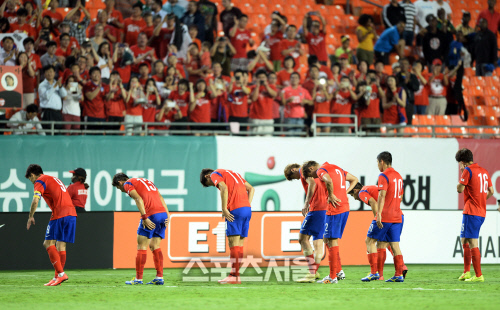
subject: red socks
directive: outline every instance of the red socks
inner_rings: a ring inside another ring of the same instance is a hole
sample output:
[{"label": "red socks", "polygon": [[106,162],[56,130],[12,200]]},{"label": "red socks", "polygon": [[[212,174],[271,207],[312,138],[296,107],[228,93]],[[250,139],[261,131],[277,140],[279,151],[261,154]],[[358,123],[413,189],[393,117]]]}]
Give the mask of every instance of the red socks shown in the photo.
[{"label": "red socks", "polygon": [[239,264],[240,269],[243,263],[243,246],[239,246],[236,248],[238,248],[238,252]]},{"label": "red socks", "polygon": [[56,273],[58,274],[63,272],[63,269],[61,264],[61,260],[58,252],[55,245],[52,245],[46,249],[48,253],[49,257],[50,260],[54,268]]},{"label": "red socks", "polygon": [[[338,256],[337,262],[338,260],[337,264],[337,268],[336,272],[339,273],[342,269],[341,261],[339,251],[337,251],[337,258]],[[338,245],[337,248],[339,248]]]},{"label": "red socks", "polygon": [[395,274],[395,276],[402,276],[403,264],[403,256],[401,255],[398,255],[394,256]]},{"label": "red socks", "polygon": [[[66,251],[58,251],[60,259],[62,269],[64,270],[66,259]],[[55,271],[55,277],[59,276],[58,275],[57,271],[56,273]]]},{"label": "red socks", "polygon": [[310,254],[312,255],[306,256],[306,257],[309,269],[309,271],[311,274],[315,274],[316,272],[316,268],[315,263],[314,254]]},{"label": "red socks", "polygon": [[328,248],[329,254],[329,260],[330,274],[330,278],[334,279],[337,277],[337,273],[339,258],[339,247],[337,246],[332,247]]},{"label": "red socks", "polygon": [[384,276],[383,275],[383,271],[386,258],[386,249],[377,249],[377,267],[380,277]]},{"label": "red socks", "polygon": [[139,250],[137,251],[136,262],[136,279],[143,279],[143,275],[144,267],[146,262],[147,256],[147,250]]},{"label": "red socks", "polygon": [[240,254],[239,246],[234,246],[230,248],[230,252],[231,266],[232,266],[231,271],[231,275],[236,276],[236,277],[239,276],[240,261],[239,252]]},{"label": "red socks", "polygon": [[[472,256],[472,263],[474,268],[475,274],[476,277],[480,277],[482,275],[481,268],[481,255],[478,247],[477,247],[470,249]],[[469,267],[470,269],[470,264]]]},{"label": "red socks", "polygon": [[468,243],[463,245],[464,255],[464,273],[469,272],[470,272],[470,270],[472,258],[471,250]]},{"label": "red socks", "polygon": [[378,254],[376,253],[370,253],[372,254],[367,254],[369,263],[371,268],[371,274],[373,274],[377,273],[378,269],[377,270],[378,260]]},{"label": "red socks", "polygon": [[155,268],[157,272],[156,277],[163,277],[163,256],[162,252],[160,248],[157,249],[153,251],[153,256]]}]

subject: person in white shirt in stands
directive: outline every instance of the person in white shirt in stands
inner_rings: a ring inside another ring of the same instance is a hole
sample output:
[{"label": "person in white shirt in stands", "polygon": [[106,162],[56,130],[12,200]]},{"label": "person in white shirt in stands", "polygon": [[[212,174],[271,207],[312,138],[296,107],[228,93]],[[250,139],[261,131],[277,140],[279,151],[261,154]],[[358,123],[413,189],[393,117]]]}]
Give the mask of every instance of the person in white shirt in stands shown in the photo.
[{"label": "person in white shirt in stands", "polygon": [[439,9],[443,8],[445,10],[446,14],[448,20],[451,20],[452,14],[452,10],[449,4],[443,0],[436,0],[438,1],[434,2],[436,13]]},{"label": "person in white shirt in stands", "polygon": [[[82,93],[82,86],[76,82],[76,78],[72,75],[67,78],[65,85],[65,88],[67,92],[67,96],[63,98],[62,117],[65,122],[79,122],[82,120],[80,119],[81,113],[80,102],[83,98]],[[64,124],[64,130],[80,130],[80,125],[78,124]],[[65,135],[70,135],[70,133],[65,133]],[[71,133],[72,135],[77,134],[75,133]]]},{"label": "person in white shirt in stands", "polygon": [[[55,82],[55,68],[52,66],[48,66],[44,68],[45,80],[41,83],[39,85],[38,91],[40,103],[40,108],[42,108],[42,121],[63,121],[62,112],[61,114],[62,106],[62,98],[66,97],[67,93],[66,89],[62,85],[62,78]],[[50,129],[52,125],[47,124],[41,127],[46,129]],[[62,125],[55,125],[55,129],[62,129]]]},{"label": "person in white shirt in stands", "polygon": [[30,104],[23,110],[17,112],[11,117],[7,126],[18,130],[13,131],[13,135],[22,135],[28,133],[24,130],[29,130],[35,128],[41,132],[36,132],[40,135],[45,135],[45,133],[40,131],[43,129],[40,123],[37,122],[41,121],[37,118],[38,108],[35,104]]},{"label": "person in white shirt in stands", "polygon": [[434,1],[424,0],[419,0],[414,3],[414,4],[417,11],[416,19],[416,23],[418,27],[416,27],[415,31],[416,35],[422,29],[426,28],[428,25],[426,21],[426,16],[431,14],[436,15],[437,13],[437,9]]}]

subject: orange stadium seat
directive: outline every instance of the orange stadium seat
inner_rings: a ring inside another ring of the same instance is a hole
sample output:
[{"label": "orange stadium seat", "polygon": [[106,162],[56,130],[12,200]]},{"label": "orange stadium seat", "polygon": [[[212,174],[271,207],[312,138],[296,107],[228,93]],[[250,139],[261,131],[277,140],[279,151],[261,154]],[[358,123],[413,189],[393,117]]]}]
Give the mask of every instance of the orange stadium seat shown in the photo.
[{"label": "orange stadium seat", "polygon": [[497,87],[497,89],[500,85],[500,78],[497,76],[490,76],[488,77],[484,77],[485,82],[485,86],[491,87],[492,86]]},{"label": "orange stadium seat", "polygon": [[497,87],[493,86],[487,86],[489,87],[484,87],[484,95],[489,96],[497,96],[499,95],[499,91]]},{"label": "orange stadium seat", "polygon": [[416,119],[419,125],[434,125],[436,124],[435,117],[434,115],[416,115],[415,119]]},{"label": "orange stadium seat", "polygon": [[490,117],[492,116],[500,120],[500,107],[496,106],[485,106],[484,109],[484,116],[486,117]]},{"label": "orange stadium seat", "polygon": [[486,117],[485,121],[485,125],[490,126],[498,126],[499,124],[499,119],[494,116],[489,116],[487,117]]},{"label": "orange stadium seat", "polygon": [[485,104],[488,106],[498,106],[500,105],[499,100],[500,98],[496,96],[486,96],[485,99]]},{"label": "orange stadium seat", "polygon": [[466,87],[470,85],[470,78],[466,76],[463,76],[462,84],[464,88],[465,87]]},{"label": "orange stadium seat", "polygon": [[[446,115],[436,115],[435,118],[436,125],[445,126],[447,127],[436,127],[435,129],[436,133],[440,133],[449,134],[451,133],[451,129],[447,126],[451,126],[451,120],[450,116]],[[438,138],[448,138],[453,137],[450,135],[437,135]]]},{"label": "orange stadium seat", "polygon": [[484,77],[480,76],[475,76],[470,79],[470,81],[472,86],[477,86],[484,87],[486,86],[486,82]]}]

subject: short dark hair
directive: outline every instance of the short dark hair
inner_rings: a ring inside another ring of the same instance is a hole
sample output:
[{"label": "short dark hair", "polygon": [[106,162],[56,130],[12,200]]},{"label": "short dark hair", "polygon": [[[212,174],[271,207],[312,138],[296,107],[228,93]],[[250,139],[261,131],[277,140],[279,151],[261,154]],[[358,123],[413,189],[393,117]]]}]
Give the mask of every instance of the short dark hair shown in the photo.
[{"label": "short dark hair", "polygon": [[311,177],[309,168],[312,167],[319,165],[316,161],[315,161],[309,160],[311,161],[306,161],[302,166],[303,176],[306,178]]},{"label": "short dark hair", "polygon": [[300,165],[296,163],[292,163],[294,164],[288,164],[284,169],[284,175],[286,179],[286,180],[291,181],[292,172],[291,170],[295,168],[300,168]]},{"label": "short dark hair", "polygon": [[288,25],[286,29],[287,32],[289,30],[287,29],[293,28],[297,29],[297,27],[295,25],[291,24],[292,25]]},{"label": "short dark hair", "polygon": [[296,65],[295,59],[291,56],[289,55],[290,56],[286,56],[283,61],[283,65],[284,67],[284,63],[288,60],[292,60],[294,69]]},{"label": "short dark hair", "polygon": [[292,72],[290,76],[291,78],[293,75],[297,75],[300,81],[300,77],[301,78],[299,73],[297,72]]},{"label": "short dark hair", "polygon": [[48,41],[46,45],[46,47],[47,49],[51,47],[52,46],[56,46],[57,48],[57,43],[54,41]]},{"label": "short dark hair", "polygon": [[308,66],[311,66],[315,64],[319,61],[317,56],[315,55],[309,55],[308,58],[307,63],[308,61]]},{"label": "short dark hair", "polygon": [[189,87],[189,81],[186,79],[181,79],[180,81],[179,79],[178,86],[182,84],[184,84],[188,89]]},{"label": "short dark hair", "polygon": [[366,14],[362,14],[359,18],[358,21],[359,25],[364,26],[366,26],[369,21],[372,20],[373,22],[373,17],[370,15]]},{"label": "short dark hair", "polygon": [[44,73],[49,70],[52,69],[50,70],[54,70],[54,72],[56,71],[54,66],[52,65],[48,65],[44,67],[43,70]]},{"label": "short dark hair", "polygon": [[354,189],[356,189],[360,190],[364,187],[363,186],[362,184],[358,182],[353,188],[352,190],[347,193],[348,194],[349,194],[353,193]]},{"label": "short dark hair", "polygon": [[466,148],[461,148],[463,149],[458,150],[455,156],[456,161],[459,162],[464,162],[466,163],[473,162],[473,155],[472,151]]},{"label": "short dark hair", "polygon": [[38,112],[38,106],[34,104],[31,104],[26,107],[26,111],[27,113],[31,113]]},{"label": "short dark hair", "polygon": [[23,8],[19,8],[16,13],[17,16],[26,16],[28,15],[28,11],[27,10]]},{"label": "short dark hair", "polygon": [[[189,24],[188,30],[195,29],[198,31],[198,28],[196,24],[191,24],[190,26]],[[195,42],[194,44],[196,44]]]},{"label": "short dark hair", "polygon": [[142,12],[143,8],[143,3],[139,1],[137,1],[132,7],[133,9],[136,8],[136,7],[141,9]]},{"label": "short dark hair", "polygon": [[207,178],[204,176],[212,174],[214,171],[213,169],[207,168],[203,168],[200,174],[200,183],[204,186],[202,187],[207,187],[210,185],[207,185]]},{"label": "short dark hair", "polygon": [[234,71],[234,75],[238,74],[236,73],[242,73],[240,74],[244,75],[244,70],[240,69],[238,69]]},{"label": "short dark hair", "polygon": [[25,45],[29,43],[35,44],[34,43],[34,39],[31,37],[26,37],[23,41],[23,45]]},{"label": "short dark hair", "polygon": [[95,66],[91,68],[90,68],[89,72],[89,76],[92,75],[93,72],[95,71],[99,71],[99,73],[101,73],[101,69],[99,67]]},{"label": "short dark hair", "polygon": [[125,173],[121,172],[116,174],[115,174],[112,181],[112,185],[116,187],[117,186],[119,186],[119,181],[127,181],[129,178]]},{"label": "short dark hair", "polygon": [[258,76],[263,74],[267,77],[268,76],[267,71],[263,69],[259,69],[255,74],[256,77],[258,77]]},{"label": "short dark hair", "polygon": [[386,151],[382,152],[377,156],[377,159],[379,162],[382,161],[387,164],[390,165],[392,165],[392,156],[390,152]]},{"label": "short dark hair", "polygon": [[121,77],[119,72],[115,70],[111,72],[110,75],[117,75]]},{"label": "short dark hair", "polygon": [[149,69],[149,65],[145,62],[143,62],[139,65],[139,69],[145,66]]},{"label": "short dark hair", "polygon": [[241,14],[238,19],[245,18],[249,19],[248,18],[248,15],[244,14]]},{"label": "short dark hair", "polygon": [[27,169],[26,171],[25,178],[27,179],[33,174],[37,176],[43,174],[43,170],[42,170],[41,166],[40,166],[36,164],[30,164]]},{"label": "short dark hair", "polygon": [[1,42],[4,43],[5,41],[9,39],[14,42],[14,39],[13,38],[9,36],[5,36],[2,40]]}]

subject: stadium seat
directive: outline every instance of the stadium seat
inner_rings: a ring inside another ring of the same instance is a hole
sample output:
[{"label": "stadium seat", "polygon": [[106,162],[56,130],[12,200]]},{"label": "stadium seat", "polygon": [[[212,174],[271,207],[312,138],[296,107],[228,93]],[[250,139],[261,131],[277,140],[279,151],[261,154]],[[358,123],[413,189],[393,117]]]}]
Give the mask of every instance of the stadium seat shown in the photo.
[{"label": "stadium seat", "polygon": [[498,106],[500,105],[499,100],[500,98],[496,96],[486,96],[485,99],[485,104],[488,106]]},{"label": "stadium seat", "polygon": [[416,115],[416,119],[419,125],[427,125],[432,126],[436,124],[435,117],[434,115]]},{"label": "stadium seat", "polygon": [[499,91],[497,87],[493,86],[488,86],[490,87],[484,87],[484,95],[489,96],[497,96],[499,95]]},{"label": "stadium seat", "polygon": [[[447,127],[436,127],[435,129],[436,133],[443,133],[447,134],[451,133],[451,129],[448,126],[451,126],[451,120],[450,116],[446,115],[436,115],[435,118],[435,125],[440,126],[445,126]],[[438,138],[448,138],[453,137],[450,135],[437,135]]]},{"label": "stadium seat", "polygon": [[[430,126],[426,127],[418,127],[418,131],[419,135],[418,136],[422,138],[428,138],[433,137],[430,135],[434,129]],[[429,134],[429,135],[422,135],[424,134]]]},{"label": "stadium seat", "polygon": [[490,117],[492,116],[500,120],[500,107],[496,106],[485,106],[483,110],[484,110],[484,116],[486,117]]},{"label": "stadium seat", "polygon": [[470,78],[466,76],[463,76],[462,85],[465,88],[469,86],[470,84]]},{"label": "stadium seat", "polygon": [[473,68],[465,68],[464,71],[464,75],[470,77],[474,77],[475,75],[475,69]]},{"label": "stadium seat", "polygon": [[484,87],[486,86],[486,82],[484,77],[479,76],[475,76],[470,79],[470,81],[472,86],[477,86]]},{"label": "stadium seat", "polygon": [[485,119],[485,125],[490,126],[497,126],[499,125],[499,121],[497,117],[493,116],[487,116]]},{"label": "stadium seat", "polygon": [[497,76],[487,76],[489,77],[484,77],[485,82],[485,86],[492,87],[492,86],[498,88],[500,85],[500,78]]}]

